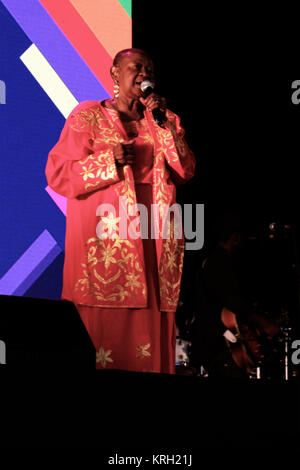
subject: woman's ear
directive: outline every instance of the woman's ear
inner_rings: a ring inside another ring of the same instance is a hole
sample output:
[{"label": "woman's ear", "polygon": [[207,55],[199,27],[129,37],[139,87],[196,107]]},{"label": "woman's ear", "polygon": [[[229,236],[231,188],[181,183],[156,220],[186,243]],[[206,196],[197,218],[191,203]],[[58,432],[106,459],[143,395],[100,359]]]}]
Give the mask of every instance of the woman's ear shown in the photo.
[{"label": "woman's ear", "polygon": [[114,66],[113,65],[110,69],[110,73],[112,78],[114,82],[118,84],[118,67]]}]

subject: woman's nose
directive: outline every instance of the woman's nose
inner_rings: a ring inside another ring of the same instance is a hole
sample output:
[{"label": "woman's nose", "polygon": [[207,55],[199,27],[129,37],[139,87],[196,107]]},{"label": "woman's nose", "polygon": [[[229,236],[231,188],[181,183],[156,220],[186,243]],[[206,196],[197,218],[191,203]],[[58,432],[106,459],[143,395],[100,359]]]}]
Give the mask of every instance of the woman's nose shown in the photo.
[{"label": "woman's nose", "polygon": [[145,70],[146,71],[141,72],[139,75],[141,80],[149,80],[151,78],[149,72]]},{"label": "woman's nose", "polygon": [[142,68],[140,72],[140,74],[143,78],[147,76],[147,72],[146,68]]},{"label": "woman's nose", "polygon": [[148,78],[149,77],[151,73],[149,69],[150,68],[146,66],[142,66],[141,72],[144,76]]}]

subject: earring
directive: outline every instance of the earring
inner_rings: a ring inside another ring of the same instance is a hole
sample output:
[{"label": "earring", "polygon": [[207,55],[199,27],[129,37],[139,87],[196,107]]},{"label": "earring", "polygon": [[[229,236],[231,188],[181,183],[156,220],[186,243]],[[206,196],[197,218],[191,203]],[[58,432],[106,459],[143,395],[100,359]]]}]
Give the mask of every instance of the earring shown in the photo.
[{"label": "earring", "polygon": [[114,92],[114,97],[116,100],[119,96],[119,85],[116,81],[113,88]]}]

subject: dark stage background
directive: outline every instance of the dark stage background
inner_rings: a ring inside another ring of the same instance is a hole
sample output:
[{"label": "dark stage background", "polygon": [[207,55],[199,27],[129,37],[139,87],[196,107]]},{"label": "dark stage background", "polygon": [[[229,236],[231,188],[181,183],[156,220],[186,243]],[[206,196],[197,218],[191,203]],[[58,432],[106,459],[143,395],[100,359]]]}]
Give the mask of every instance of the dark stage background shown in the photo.
[{"label": "dark stage background", "polygon": [[[299,17],[299,4],[293,2],[286,5],[244,2],[238,6],[213,2],[152,1],[146,10],[143,2],[135,0],[133,4],[133,46],[147,50],[154,59],[157,79],[157,91],[167,98],[168,107],[181,116],[187,139],[197,158],[197,169],[195,179],[178,189],[178,202],[183,203],[205,203],[205,242],[202,251],[186,251],[182,293],[187,315],[194,308],[189,301],[195,297],[193,282],[195,267],[201,263],[214,242],[214,226],[220,212],[231,211],[240,215],[246,234],[240,272],[249,296],[265,310],[287,310],[298,324],[299,288],[299,275],[297,255],[299,251],[299,128],[300,107],[291,103],[292,82],[300,76]],[[268,226],[273,222],[277,223],[275,232],[270,232]]]},{"label": "dark stage background", "polygon": [[[195,270],[213,244],[213,224],[222,211],[237,211],[243,219],[247,237],[244,273],[252,299],[259,299],[265,309],[287,307],[298,322],[298,266],[296,255],[299,251],[299,129],[300,107],[292,104],[292,81],[300,79],[299,52],[299,4],[258,5],[248,2],[232,6],[209,2],[157,0],[147,3],[141,0],[134,0],[132,10],[133,46],[146,49],[154,59],[157,73],[158,91],[166,97],[170,108],[181,116],[187,139],[197,158],[197,172],[194,180],[177,190],[180,203],[205,203],[205,243],[202,251],[186,251],[182,293],[185,316],[191,313],[196,292],[193,282]],[[213,459],[215,454],[210,450],[221,449],[220,455],[236,459],[236,448],[244,448],[246,458],[261,462],[260,449],[265,449],[268,460],[281,454],[287,463],[299,440],[299,386],[293,381],[251,381],[246,383],[163,374],[147,374],[110,370],[99,371],[91,376],[80,372],[75,358],[60,376],[53,361],[61,343],[52,343],[52,331],[68,332],[70,342],[64,342],[66,359],[72,353],[75,326],[69,324],[70,311],[63,314],[50,302],[47,311],[38,297],[49,291],[49,278],[53,285],[53,299],[58,297],[63,256],[61,252],[48,272],[23,297],[10,300],[25,305],[18,312],[28,311],[31,319],[40,315],[40,321],[29,322],[26,327],[36,324],[36,340],[47,337],[56,351],[48,356],[52,363],[31,372],[24,361],[24,350],[20,356],[18,374],[2,367],[0,447],[39,448],[96,448],[99,465],[113,455],[144,455],[173,453],[182,455],[193,453],[194,467],[199,469],[206,458]],[[64,119],[23,68],[21,94],[42,104],[36,120],[44,122],[47,136],[39,153],[45,157],[52,141],[56,140]],[[16,52],[10,55],[14,68],[18,57],[31,43],[0,4]],[[65,220],[45,199],[45,216],[36,218],[55,230],[54,236],[62,245]],[[271,222],[290,225],[292,229],[271,233],[267,228]],[[2,300],[3,315],[19,323],[12,306],[5,307]],[[20,237],[26,247],[23,222]],[[37,340],[28,354],[36,353]],[[2,49],[8,64],[9,51]],[[28,332],[21,329],[25,342]],[[25,125],[32,121],[27,114]],[[36,200],[43,200],[38,191]],[[40,224],[33,228],[39,233]]]}]

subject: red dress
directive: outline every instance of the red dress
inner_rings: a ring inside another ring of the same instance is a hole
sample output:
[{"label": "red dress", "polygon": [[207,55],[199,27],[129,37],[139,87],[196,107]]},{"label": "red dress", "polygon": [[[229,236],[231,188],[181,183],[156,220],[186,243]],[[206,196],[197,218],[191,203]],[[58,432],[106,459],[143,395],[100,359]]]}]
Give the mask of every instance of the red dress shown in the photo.
[{"label": "red dress", "polygon": [[[80,103],[68,117],[59,140],[49,154],[46,169],[46,175],[49,186],[58,193],[68,198],[67,207],[65,257],[62,298],[73,301],[77,308],[95,346],[97,368],[112,368],[136,371],[174,372],[175,354],[175,325],[174,316],[179,298],[184,249],[184,236],[175,236],[170,221],[162,218],[161,212],[156,212],[154,223],[157,237],[152,239],[148,229],[149,238],[130,238],[129,231],[124,238],[121,234],[122,211],[125,207],[129,226],[137,219],[142,227],[146,220],[131,213],[137,202],[142,203],[148,208],[148,227],[150,229],[151,203],[158,207],[159,211],[172,206],[176,200],[176,184],[182,184],[194,175],[195,159],[184,139],[184,131],[177,116],[167,109],[165,128],[161,128],[154,122],[152,114],[145,110],[145,117],[137,123],[138,135],[135,140],[135,164],[117,168],[112,149],[119,142],[129,138],[116,112],[105,107],[103,103],[93,101]],[[101,223],[104,228],[103,237],[99,237],[97,227]],[[99,212],[99,208],[108,205],[108,213]],[[169,229],[168,236],[162,236],[163,227]],[[115,238],[110,237],[112,231]]]},{"label": "red dress", "polygon": [[[148,308],[142,309],[122,308],[116,309],[93,307],[89,307],[77,304],[77,308],[93,342],[96,349],[96,367],[100,369],[105,368],[114,368],[135,371],[144,371],[174,373],[175,365],[175,353],[176,335],[175,316],[173,312],[160,312],[158,295],[159,291],[156,254],[155,240],[150,237],[143,239],[143,243],[148,292]],[[132,167],[135,184],[137,202],[145,205],[148,210],[148,228],[151,223],[152,186],[153,182],[153,140],[147,124],[147,120],[144,118],[136,123],[136,130],[139,136],[135,137],[135,151],[136,159]],[[108,112],[113,116],[116,112],[107,107]],[[127,134],[129,139],[133,136]]]}]

